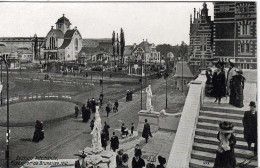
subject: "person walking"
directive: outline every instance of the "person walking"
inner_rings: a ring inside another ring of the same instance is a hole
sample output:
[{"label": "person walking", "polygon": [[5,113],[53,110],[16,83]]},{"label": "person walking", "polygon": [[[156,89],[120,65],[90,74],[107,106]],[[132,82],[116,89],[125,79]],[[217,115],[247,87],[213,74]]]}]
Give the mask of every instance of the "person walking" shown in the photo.
[{"label": "person walking", "polygon": [[35,142],[39,142],[39,141],[44,139],[44,133],[43,126],[42,122],[41,122],[38,120],[36,120],[36,122],[34,134],[32,141]]},{"label": "person walking", "polygon": [[129,93],[130,101],[132,101],[133,97],[133,91],[131,89]]},{"label": "person walking", "polygon": [[141,157],[142,154],[141,153],[137,151],[137,153],[136,151],[132,160],[132,168],[141,168],[145,167],[145,162]]},{"label": "person walking", "polygon": [[226,96],[226,92],[225,79],[225,73],[223,71],[223,67],[222,63],[218,62],[216,66],[217,68],[216,73],[215,71],[212,78],[214,94],[216,99],[215,102],[219,101],[218,102],[220,105],[221,99],[221,98]]},{"label": "person walking", "polygon": [[119,104],[117,98],[114,104],[115,110],[115,112],[119,112],[118,111]]},{"label": "person walking", "polygon": [[124,123],[122,123],[121,130],[121,135],[124,136],[122,135],[128,136],[129,133],[127,128],[126,128]]},{"label": "person walking", "polygon": [[111,112],[111,109],[108,103],[106,107],[107,117],[109,117],[109,113]]},{"label": "person walking", "polygon": [[243,103],[244,96],[243,92],[244,88],[244,83],[246,79],[245,78],[242,74],[243,74],[243,71],[240,69],[236,69],[235,71],[237,74],[233,76],[231,80],[230,81],[230,99],[229,103],[237,107],[242,108],[244,106]]},{"label": "person walking", "polygon": [[106,149],[108,139],[108,137],[104,129],[101,134],[101,142],[102,146],[104,149],[105,151]]},{"label": "person walking", "polygon": [[234,147],[236,143],[236,138],[233,133],[234,132],[233,125],[233,124],[229,122],[224,121],[219,123],[219,131],[217,135],[217,139],[219,140],[219,144],[216,152],[216,156],[213,168],[235,168],[236,164],[236,160],[234,151]]},{"label": "person walking", "polygon": [[100,104],[100,108],[103,104],[103,98],[104,96],[102,92],[99,97]]},{"label": "person walking", "polygon": [[134,123],[132,123],[131,130],[131,134],[129,135],[133,136],[134,128]]},{"label": "person walking", "polygon": [[104,123],[104,128],[103,129],[107,135],[108,140],[109,138],[109,130],[110,126],[105,122]]},{"label": "person walking", "polygon": [[88,98],[87,104],[87,108],[88,108],[92,110],[92,103]]},{"label": "person walking", "polygon": [[146,143],[148,143],[149,136],[152,137],[152,135],[150,130],[150,126],[148,122],[147,123],[147,119],[145,119],[145,122],[142,134],[142,137],[145,138]]},{"label": "person walking", "polygon": [[81,122],[86,122],[87,121],[86,116],[86,108],[84,103],[81,109],[82,113],[82,117],[83,121]]},{"label": "person walking", "polygon": [[90,123],[91,131],[92,131],[94,127],[95,118],[94,116]]},{"label": "person walking", "polygon": [[78,116],[79,110],[78,102],[75,107],[75,118],[79,117]]},{"label": "person walking", "polygon": [[250,107],[250,111],[246,111],[243,118],[242,123],[243,121],[244,133],[244,138],[248,145],[248,149],[252,148],[251,147],[251,144],[254,143],[254,154],[257,155],[257,116],[256,105],[254,101],[251,101],[249,105]]},{"label": "person walking", "polygon": [[130,92],[131,91],[127,90],[126,97],[126,102],[127,102],[131,99],[129,98],[130,96]]},{"label": "person walking", "polygon": [[91,114],[91,113],[89,108],[87,106],[85,114],[86,112],[85,116],[86,115],[85,121],[86,120],[87,123],[90,118]]},{"label": "person walking", "polygon": [[116,157],[116,163],[117,167],[122,165],[122,156],[124,151],[122,150],[124,149],[120,149],[118,152],[117,156]]},{"label": "person walking", "polygon": [[119,147],[119,140],[117,136],[116,137],[115,132],[113,132],[113,135],[110,140],[111,144],[112,145],[110,145],[112,150],[115,152],[116,152],[116,151]]},{"label": "person walking", "polygon": [[94,98],[93,97],[91,101],[92,113],[95,113],[96,111],[96,102]]},{"label": "person walking", "polygon": [[142,151],[139,145],[140,144],[136,144],[134,151],[134,153],[139,152],[142,156]]}]

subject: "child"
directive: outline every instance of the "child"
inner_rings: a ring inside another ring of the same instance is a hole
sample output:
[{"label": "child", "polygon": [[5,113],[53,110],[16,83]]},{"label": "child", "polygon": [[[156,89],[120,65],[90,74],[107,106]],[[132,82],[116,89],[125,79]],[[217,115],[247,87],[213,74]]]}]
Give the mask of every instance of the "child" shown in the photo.
[{"label": "child", "polygon": [[134,123],[132,123],[131,130],[131,136],[133,136],[134,127]]}]

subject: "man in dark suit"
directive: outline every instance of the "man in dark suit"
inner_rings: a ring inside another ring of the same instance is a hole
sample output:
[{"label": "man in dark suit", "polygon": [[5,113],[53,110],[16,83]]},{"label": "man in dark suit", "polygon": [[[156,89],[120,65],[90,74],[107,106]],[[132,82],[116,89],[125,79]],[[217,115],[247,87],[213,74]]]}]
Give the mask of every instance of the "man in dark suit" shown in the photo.
[{"label": "man in dark suit", "polygon": [[147,119],[145,119],[145,122],[142,134],[142,137],[145,138],[147,144],[148,142],[149,136],[152,137],[151,131],[150,130],[150,126],[148,122],[147,124]]},{"label": "man in dark suit", "polygon": [[248,149],[250,149],[252,143],[255,143],[254,150],[254,154],[257,155],[257,116],[256,105],[254,101],[251,101],[249,105],[250,107],[250,111],[246,111],[243,118],[244,134],[244,138],[245,140],[248,144]]},{"label": "man in dark suit", "polygon": [[111,107],[110,109],[109,105],[108,103],[106,107],[107,117],[109,117],[109,113],[111,112]]}]

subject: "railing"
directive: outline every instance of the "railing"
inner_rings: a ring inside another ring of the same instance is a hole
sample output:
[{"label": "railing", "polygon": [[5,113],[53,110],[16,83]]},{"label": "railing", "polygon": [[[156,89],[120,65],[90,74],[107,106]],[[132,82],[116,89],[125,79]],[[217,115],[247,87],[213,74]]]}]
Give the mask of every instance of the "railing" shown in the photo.
[{"label": "railing", "polygon": [[202,72],[198,77],[196,80],[191,82],[189,90],[184,106],[183,110],[178,127],[174,141],[170,154],[166,168],[188,168],[191,157],[191,153],[195,134],[196,127],[197,125],[200,108],[203,103],[204,96],[205,92],[205,85],[206,79],[205,72]]}]

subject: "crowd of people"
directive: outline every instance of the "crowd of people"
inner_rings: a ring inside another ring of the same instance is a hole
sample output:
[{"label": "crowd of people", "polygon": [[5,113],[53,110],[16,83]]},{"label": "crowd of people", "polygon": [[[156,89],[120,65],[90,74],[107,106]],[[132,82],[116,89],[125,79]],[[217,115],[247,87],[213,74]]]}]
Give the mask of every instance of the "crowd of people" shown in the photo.
[{"label": "crowd of people", "polygon": [[[214,168],[235,168],[237,165],[234,149],[235,146],[237,141],[234,132],[235,132],[233,124],[230,122],[224,121],[219,123],[219,131],[217,135],[217,140],[218,138],[219,144],[216,153],[215,163],[214,164]],[[242,120],[244,129],[244,138],[248,145],[248,150],[252,150],[251,148],[251,144],[254,143],[254,149],[253,147],[254,155],[257,156],[257,117],[256,106],[255,102],[251,101],[249,105],[250,106],[250,110],[245,112],[245,113]]]},{"label": "crowd of people", "polygon": [[235,67],[235,63],[234,59],[230,59],[229,62],[229,69],[226,74],[225,71],[224,66],[224,62],[217,62],[216,67],[217,68],[212,75],[212,69],[208,69],[206,72],[207,81],[206,82],[206,92],[207,94],[216,98],[215,101],[216,102],[220,103],[222,98],[228,96],[230,97],[229,102],[230,104],[240,108],[244,107],[243,102],[244,97],[243,95],[244,83],[246,79],[243,75],[243,71],[240,69]]}]

